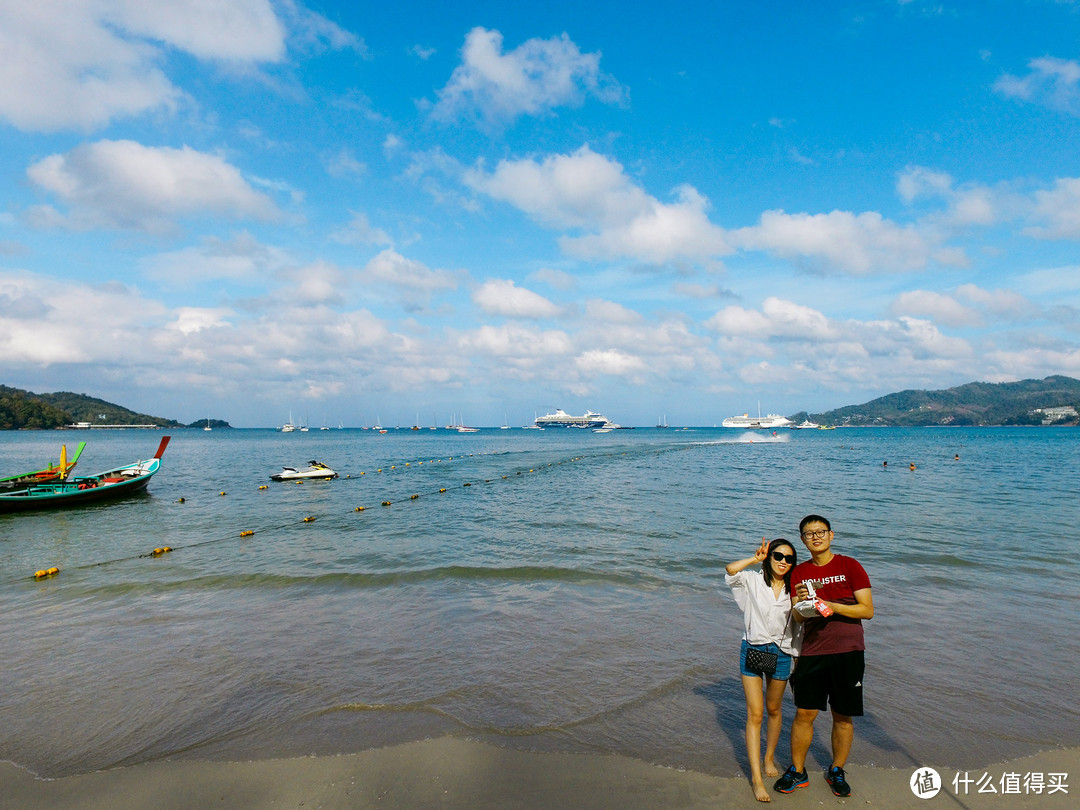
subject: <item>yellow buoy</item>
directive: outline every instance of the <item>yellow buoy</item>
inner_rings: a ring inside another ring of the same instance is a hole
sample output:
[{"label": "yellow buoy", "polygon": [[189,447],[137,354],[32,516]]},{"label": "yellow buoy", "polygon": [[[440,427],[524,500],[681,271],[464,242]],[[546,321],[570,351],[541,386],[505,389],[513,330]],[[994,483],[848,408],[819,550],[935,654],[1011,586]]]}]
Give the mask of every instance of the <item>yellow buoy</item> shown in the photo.
[{"label": "yellow buoy", "polygon": [[260,490],[264,490],[268,489],[268,485],[260,485],[259,488]]},{"label": "yellow buoy", "polygon": [[227,492],[223,491],[219,493],[221,497],[222,496],[225,496]]},{"label": "yellow buoy", "polygon": [[440,488],[439,491],[440,493],[444,493],[448,490],[445,488]]},{"label": "yellow buoy", "polygon": [[185,501],[186,500],[182,497],[178,499],[178,503],[184,503]]},{"label": "yellow buoy", "polygon": [[411,501],[419,498],[419,496],[418,494],[414,494],[410,496]]},{"label": "yellow buoy", "polygon": [[253,530],[243,530],[245,531],[241,531],[240,536],[242,537],[253,536],[254,532]]},{"label": "yellow buoy", "polygon": [[308,516],[303,519],[303,522],[312,522],[316,520],[317,519],[313,516]]},{"label": "yellow buoy", "polygon": [[467,482],[462,485],[465,487],[470,487],[471,485],[471,483]]},{"label": "yellow buoy", "polygon": [[361,506],[357,506],[354,511],[358,512],[366,510],[365,509],[365,507]]},{"label": "yellow buoy", "polygon": [[383,501],[381,505],[386,506],[390,506],[392,502],[388,501]]}]

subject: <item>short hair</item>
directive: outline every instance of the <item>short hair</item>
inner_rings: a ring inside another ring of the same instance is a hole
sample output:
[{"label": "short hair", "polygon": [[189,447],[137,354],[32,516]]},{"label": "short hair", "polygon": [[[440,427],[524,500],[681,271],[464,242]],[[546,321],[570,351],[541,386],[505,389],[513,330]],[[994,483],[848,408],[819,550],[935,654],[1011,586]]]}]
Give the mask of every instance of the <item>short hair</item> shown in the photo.
[{"label": "short hair", "polygon": [[831,525],[828,519],[822,516],[815,514],[810,514],[803,518],[799,525],[800,536],[808,523],[819,522],[825,525],[827,530],[831,531]]}]

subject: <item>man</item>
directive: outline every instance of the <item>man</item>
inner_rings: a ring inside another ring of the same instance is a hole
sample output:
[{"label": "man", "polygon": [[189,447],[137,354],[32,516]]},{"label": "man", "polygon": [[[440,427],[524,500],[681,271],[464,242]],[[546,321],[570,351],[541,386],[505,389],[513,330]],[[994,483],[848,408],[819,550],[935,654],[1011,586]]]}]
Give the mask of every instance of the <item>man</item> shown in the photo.
[{"label": "man", "polygon": [[809,596],[808,582],[812,582],[818,601],[816,608],[804,606],[807,615],[794,608],[792,614],[804,627],[802,650],[791,681],[797,712],[791,730],[792,765],[773,786],[777,792],[787,793],[810,784],[804,764],[813,736],[813,725],[818,713],[829,705],[832,711],[832,764],[824,776],[835,796],[847,797],[851,791],[843,770],[854,738],[853,717],[863,715],[862,688],[864,669],[864,641],[862,621],[873,618],[874,612],[869,578],[860,564],[852,558],[833,553],[830,547],[835,535],[827,518],[811,514],[800,522],[800,536],[812,557],[792,570],[791,582],[793,603],[805,602]]}]

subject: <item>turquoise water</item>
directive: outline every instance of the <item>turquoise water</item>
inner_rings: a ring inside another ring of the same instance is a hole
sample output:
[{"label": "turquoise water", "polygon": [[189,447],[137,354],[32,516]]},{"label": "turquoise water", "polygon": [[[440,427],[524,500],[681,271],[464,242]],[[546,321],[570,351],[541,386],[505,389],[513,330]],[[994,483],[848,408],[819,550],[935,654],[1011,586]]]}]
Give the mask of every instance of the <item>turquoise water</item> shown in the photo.
[{"label": "turquoise water", "polygon": [[[753,443],[728,430],[540,431],[322,431],[288,434],[256,430],[177,431],[148,493],[121,502],[61,512],[0,516],[0,717],[0,757],[51,777],[164,758],[231,759],[337,753],[449,734],[532,751],[612,752],[726,776],[744,771],[744,708],[737,663],[741,618],[723,583],[723,565],[752,552],[762,536],[796,536],[800,517],[818,511],[833,520],[836,550],[859,558],[872,579],[877,617],[867,624],[867,716],[858,722],[852,761],[902,767],[917,764],[970,767],[1051,747],[1080,745],[1080,714],[1070,698],[1080,647],[1072,624],[1077,613],[1080,430],[1030,428],[800,431]],[[89,441],[78,469],[86,474],[153,455],[157,432],[0,433],[0,472],[11,473],[57,458],[60,442]],[[343,475],[336,481],[275,485],[268,475],[311,459],[327,462]],[[827,758],[828,725],[821,719],[811,762]],[[33,572],[55,565],[61,574],[35,582]],[[176,549],[161,557],[146,556],[162,544]]]}]

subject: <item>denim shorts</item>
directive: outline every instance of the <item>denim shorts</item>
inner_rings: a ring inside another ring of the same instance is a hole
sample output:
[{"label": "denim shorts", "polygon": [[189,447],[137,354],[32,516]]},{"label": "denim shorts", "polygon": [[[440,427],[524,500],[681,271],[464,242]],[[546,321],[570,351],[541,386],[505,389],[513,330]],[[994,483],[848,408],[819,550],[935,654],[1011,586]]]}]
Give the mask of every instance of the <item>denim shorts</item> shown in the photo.
[{"label": "denim shorts", "polygon": [[776,644],[756,645],[751,645],[743,638],[740,653],[740,671],[742,675],[753,677],[762,677],[762,673],[749,670],[746,665],[746,651],[751,646],[764,651],[777,653],[778,657],[776,671],[771,677],[777,680],[785,681],[789,679],[792,669],[793,657],[783,652]]}]

